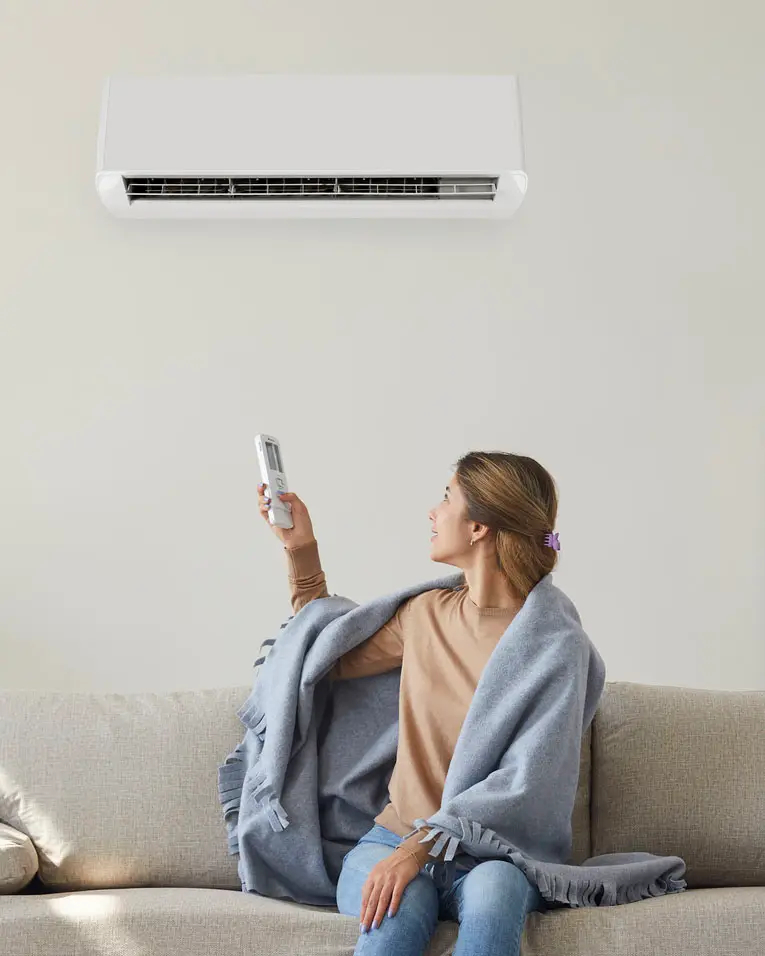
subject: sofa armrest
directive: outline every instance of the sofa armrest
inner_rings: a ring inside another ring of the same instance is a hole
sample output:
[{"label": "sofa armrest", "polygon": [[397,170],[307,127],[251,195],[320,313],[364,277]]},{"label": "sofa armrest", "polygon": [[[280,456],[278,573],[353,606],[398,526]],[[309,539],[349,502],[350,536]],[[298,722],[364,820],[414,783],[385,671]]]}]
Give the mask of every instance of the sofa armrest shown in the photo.
[{"label": "sofa armrest", "polygon": [[32,881],[39,869],[39,859],[34,845],[27,835],[7,824],[0,822],[0,895],[6,895],[20,892]]}]

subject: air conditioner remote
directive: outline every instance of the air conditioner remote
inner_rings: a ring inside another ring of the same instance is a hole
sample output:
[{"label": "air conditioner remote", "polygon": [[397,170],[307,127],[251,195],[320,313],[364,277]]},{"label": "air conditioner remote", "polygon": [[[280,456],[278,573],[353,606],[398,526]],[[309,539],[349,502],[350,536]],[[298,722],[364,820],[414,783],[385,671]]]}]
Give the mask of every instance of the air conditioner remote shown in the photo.
[{"label": "air conditioner remote", "polygon": [[255,436],[255,442],[258,458],[262,483],[266,486],[265,493],[271,500],[269,510],[269,523],[284,529],[291,529],[293,525],[290,504],[281,501],[277,493],[289,491],[282,460],[279,441],[275,437],[262,433]]}]

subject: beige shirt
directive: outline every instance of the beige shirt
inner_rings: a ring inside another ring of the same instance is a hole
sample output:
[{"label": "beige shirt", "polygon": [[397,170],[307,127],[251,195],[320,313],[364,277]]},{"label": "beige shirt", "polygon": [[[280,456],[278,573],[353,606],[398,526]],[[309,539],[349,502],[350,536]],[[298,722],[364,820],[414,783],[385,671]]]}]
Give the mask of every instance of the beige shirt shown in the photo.
[{"label": "beige shirt", "polygon": [[[398,746],[395,765],[389,785],[390,800],[375,821],[402,837],[412,831],[415,818],[427,819],[440,808],[445,780],[456,743],[484,665],[517,612],[510,608],[480,608],[469,598],[467,585],[457,590],[431,589],[404,601],[390,620],[372,636],[339,659],[329,676],[335,680],[373,675],[401,667]],[[295,614],[313,599],[328,596],[325,574],[322,570],[316,541],[297,549],[287,550],[292,607]],[[405,841],[408,848],[415,851],[422,867],[428,860],[432,842],[420,844],[424,829]]]}]

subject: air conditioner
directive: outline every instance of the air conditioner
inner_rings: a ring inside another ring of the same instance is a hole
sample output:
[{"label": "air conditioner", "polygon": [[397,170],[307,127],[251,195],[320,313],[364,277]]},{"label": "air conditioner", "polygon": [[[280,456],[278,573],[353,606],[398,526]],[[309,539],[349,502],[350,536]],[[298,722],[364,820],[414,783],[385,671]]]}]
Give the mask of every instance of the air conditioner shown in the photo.
[{"label": "air conditioner", "polygon": [[234,76],[138,76],[109,78],[105,84],[100,123],[96,183],[101,200],[113,214],[129,218],[422,218],[500,218],[512,216],[522,201],[527,188],[517,79],[512,76],[322,76],[257,74]]}]

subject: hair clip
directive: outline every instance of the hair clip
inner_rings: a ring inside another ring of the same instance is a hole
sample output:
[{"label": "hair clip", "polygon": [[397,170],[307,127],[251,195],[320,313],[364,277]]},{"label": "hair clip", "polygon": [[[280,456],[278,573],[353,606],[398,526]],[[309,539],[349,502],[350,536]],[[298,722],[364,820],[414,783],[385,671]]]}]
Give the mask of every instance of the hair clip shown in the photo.
[{"label": "hair clip", "polygon": [[546,534],[544,542],[545,546],[550,547],[557,551],[560,551],[560,547],[559,536],[557,532],[555,533],[550,533]]}]

